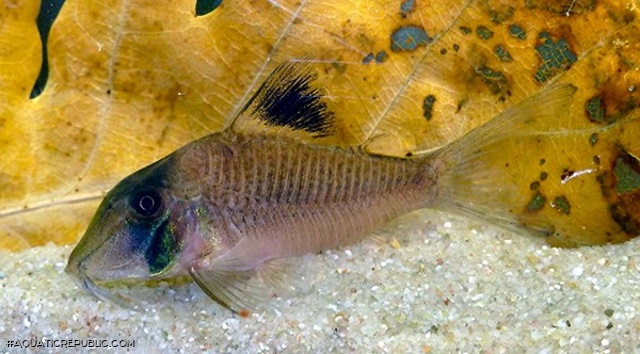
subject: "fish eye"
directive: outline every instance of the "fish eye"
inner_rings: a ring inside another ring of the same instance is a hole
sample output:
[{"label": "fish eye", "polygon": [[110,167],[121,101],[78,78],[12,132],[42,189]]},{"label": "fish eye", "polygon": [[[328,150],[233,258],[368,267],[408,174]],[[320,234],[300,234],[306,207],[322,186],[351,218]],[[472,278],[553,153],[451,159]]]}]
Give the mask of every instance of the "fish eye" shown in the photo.
[{"label": "fish eye", "polygon": [[162,199],[160,195],[157,191],[151,190],[136,193],[130,201],[130,205],[133,209],[139,216],[146,217],[154,216],[159,212],[162,207]]}]

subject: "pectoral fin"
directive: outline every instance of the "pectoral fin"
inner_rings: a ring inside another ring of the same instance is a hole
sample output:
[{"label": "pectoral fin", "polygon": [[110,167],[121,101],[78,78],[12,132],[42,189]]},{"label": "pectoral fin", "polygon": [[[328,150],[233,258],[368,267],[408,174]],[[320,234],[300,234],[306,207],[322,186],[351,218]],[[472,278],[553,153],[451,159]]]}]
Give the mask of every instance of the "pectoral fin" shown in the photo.
[{"label": "pectoral fin", "polygon": [[249,310],[254,307],[256,301],[254,289],[256,287],[250,283],[255,282],[256,273],[254,270],[240,271],[219,268],[217,262],[213,261],[209,266],[198,265],[202,262],[200,262],[191,267],[189,271],[194,280],[209,297],[221,305],[239,314],[244,315],[248,314]]},{"label": "pectoral fin", "polygon": [[283,277],[285,273],[284,262],[279,259],[263,260],[265,256],[260,254],[260,247],[254,247],[253,242],[242,240],[225,254],[212,258],[205,257],[198,260],[190,267],[189,272],[194,280],[209,297],[221,305],[245,317],[261,303],[268,299],[276,288],[281,288],[284,284]]}]

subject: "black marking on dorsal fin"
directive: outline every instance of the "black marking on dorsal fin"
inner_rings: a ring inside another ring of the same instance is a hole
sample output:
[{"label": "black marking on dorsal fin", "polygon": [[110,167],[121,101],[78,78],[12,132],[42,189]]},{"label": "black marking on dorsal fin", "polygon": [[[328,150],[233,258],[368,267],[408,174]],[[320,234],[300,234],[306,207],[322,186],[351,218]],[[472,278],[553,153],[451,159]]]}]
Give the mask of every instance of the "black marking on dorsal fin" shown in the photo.
[{"label": "black marking on dorsal fin", "polygon": [[251,114],[268,126],[277,126],[288,127],[294,130],[301,130],[312,133],[314,137],[322,137],[332,134],[334,127],[334,113],[328,109],[326,103],[322,101],[323,95],[320,89],[313,86],[313,81],[317,79],[317,75],[311,66],[302,62],[287,62],[278,66],[265,81],[243,110],[251,109]]}]

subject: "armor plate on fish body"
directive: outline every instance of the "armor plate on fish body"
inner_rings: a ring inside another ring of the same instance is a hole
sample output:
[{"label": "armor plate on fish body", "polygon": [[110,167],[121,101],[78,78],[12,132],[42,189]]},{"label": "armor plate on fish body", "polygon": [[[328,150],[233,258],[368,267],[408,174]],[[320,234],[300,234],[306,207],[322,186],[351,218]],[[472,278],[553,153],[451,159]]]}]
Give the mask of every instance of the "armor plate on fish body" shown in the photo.
[{"label": "armor plate on fish body", "polygon": [[429,206],[435,195],[435,170],[427,159],[406,160],[368,155],[355,148],[333,148],[291,143],[290,141],[264,136],[240,136],[221,133],[206,137],[187,146],[180,152],[177,167],[180,178],[175,184],[187,186],[190,192],[197,190],[200,207],[218,219],[212,222],[224,244],[231,245],[246,237],[259,244],[262,255],[256,262],[271,258],[285,257],[323,250],[354,242],[387,221],[412,210]]}]

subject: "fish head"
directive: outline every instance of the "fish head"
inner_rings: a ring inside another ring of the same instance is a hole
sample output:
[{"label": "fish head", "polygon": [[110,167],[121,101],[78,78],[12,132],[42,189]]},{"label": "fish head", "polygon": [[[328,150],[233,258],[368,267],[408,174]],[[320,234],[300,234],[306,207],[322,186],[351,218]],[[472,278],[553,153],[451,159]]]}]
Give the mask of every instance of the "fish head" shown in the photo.
[{"label": "fish head", "polygon": [[177,273],[180,269],[182,255],[195,223],[184,200],[177,195],[172,185],[173,164],[171,155],[129,176],[116,185],[104,198],[83,237],[71,253],[65,271],[74,277],[79,286],[100,299],[121,302],[94,283],[128,279],[142,280],[162,277]]}]

